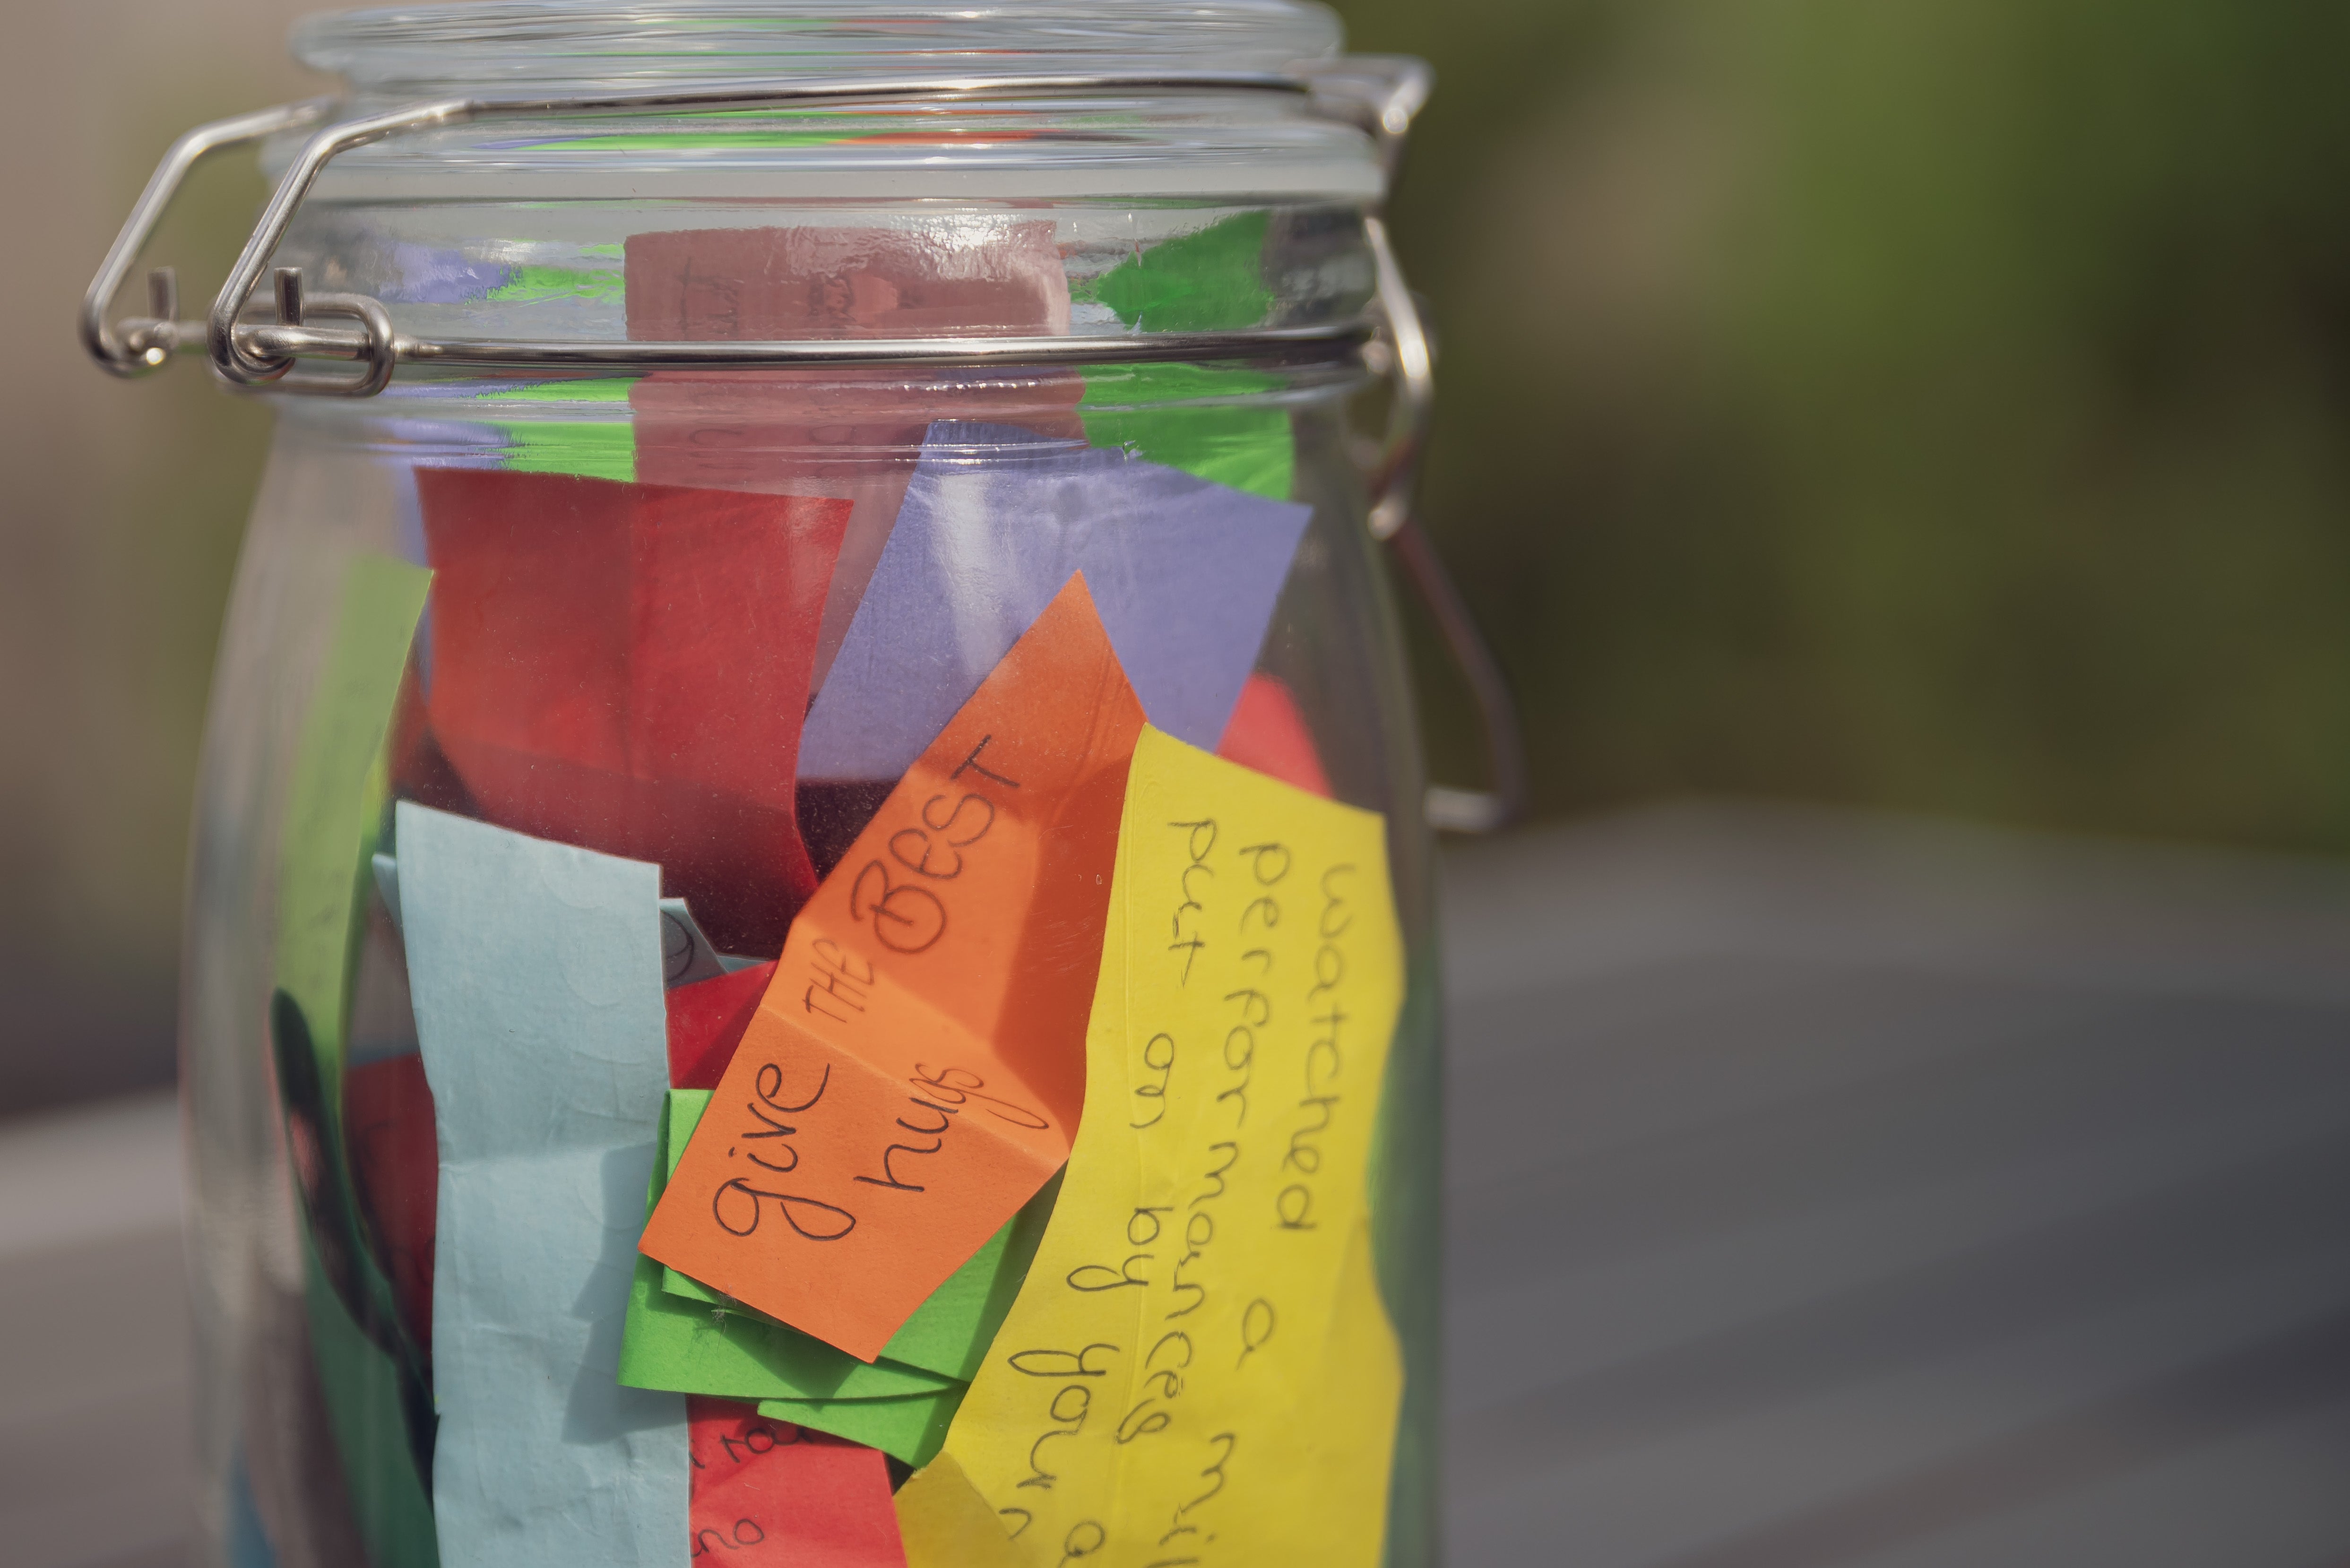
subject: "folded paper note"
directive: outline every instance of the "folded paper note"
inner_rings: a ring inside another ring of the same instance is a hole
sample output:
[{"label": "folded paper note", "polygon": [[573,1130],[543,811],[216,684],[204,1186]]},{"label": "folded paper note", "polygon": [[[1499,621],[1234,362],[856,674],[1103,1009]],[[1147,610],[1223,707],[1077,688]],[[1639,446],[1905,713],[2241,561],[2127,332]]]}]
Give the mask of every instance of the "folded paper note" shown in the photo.
[{"label": "folded paper note", "polygon": [[[1057,1176],[940,1286],[891,1337],[877,1366],[899,1366],[920,1368],[956,1381],[967,1381],[973,1375],[1023,1281],[1058,1193]],[[665,1158],[672,1169],[711,1097],[707,1091],[671,1089],[665,1126]],[[700,1303],[733,1307],[739,1303],[674,1270],[664,1269],[662,1284],[667,1293]],[[845,1354],[823,1345],[827,1355],[841,1358]],[[800,1331],[782,1327],[781,1333],[798,1335]]]},{"label": "folded paper note", "polygon": [[[885,1361],[870,1365],[809,1335],[754,1313],[664,1289],[662,1265],[639,1253],[635,1263],[618,1375],[629,1386],[735,1397],[872,1398],[942,1391],[958,1380]],[[674,1152],[669,1146],[672,1128],[681,1140],[692,1119],[673,1113],[708,1096],[702,1091],[671,1091],[664,1121],[662,1156],[654,1168],[646,1201],[648,1212],[660,1197]]]},{"label": "folded paper note", "polygon": [[640,1256],[631,1290],[617,1376],[629,1387],[705,1394],[750,1400],[773,1397],[858,1400],[936,1393],[961,1386],[956,1380],[884,1360],[869,1365],[800,1332],[750,1313],[698,1302],[662,1289],[661,1266]]},{"label": "folded paper note", "polygon": [[1402,996],[1401,958],[1380,817],[1312,796],[1146,729],[1135,751],[1088,1049],[1087,1107],[1061,1199],[1021,1295],[960,1408],[946,1449],[1000,1518],[1023,1563],[1207,1562],[1370,1568],[1378,1562],[1401,1378],[1399,1354],[1375,1282],[1367,1221],[1367,1171],[1387,1054]]},{"label": "folded paper note", "polygon": [[823,603],[849,509],[847,502],[608,482],[564,474],[429,468],[417,476],[434,578],[432,671],[426,701],[433,737],[484,818],[522,832],[660,863],[668,892],[691,898],[695,919],[723,952],[772,952],[815,879],[795,823],[793,774]]},{"label": "folded paper note", "polygon": [[1143,719],[1080,578],[1072,578],[912,767],[796,920],[772,982],[643,1237],[642,1251],[689,1276],[868,1361],[878,1356],[913,1312],[1022,1208],[1065,1161],[1084,1096],[1084,1033],[1128,756]]},{"label": "folded paper note", "polygon": [[762,1417],[752,1406],[696,1396],[689,1400],[691,1443],[691,1558],[748,1568],[903,1568],[904,1559],[886,1461],[880,1451]]},{"label": "folded paper note", "polygon": [[1151,722],[1200,746],[1214,746],[1255,660],[1310,509],[1225,488],[1111,450],[1071,448],[1007,426],[934,424],[893,530],[807,720],[798,765],[806,779],[895,779],[920,755],[1072,573],[1082,572],[1109,639]]},{"label": "folded paper note", "polygon": [[885,1355],[899,1362],[939,1372],[965,1382],[974,1375],[1024,1279],[1057,1199],[1061,1179],[1058,1173],[1000,1231],[931,1294],[885,1345]]},{"label": "folded paper note", "polygon": [[439,1431],[432,1469],[442,1568],[676,1568],[689,1533],[688,1438],[682,1397],[624,1386],[615,1379],[645,1194],[654,1168],[666,1070],[659,867],[534,838],[402,802],[395,813],[400,896],[422,1059],[436,1108],[440,1172],[432,1314]]}]

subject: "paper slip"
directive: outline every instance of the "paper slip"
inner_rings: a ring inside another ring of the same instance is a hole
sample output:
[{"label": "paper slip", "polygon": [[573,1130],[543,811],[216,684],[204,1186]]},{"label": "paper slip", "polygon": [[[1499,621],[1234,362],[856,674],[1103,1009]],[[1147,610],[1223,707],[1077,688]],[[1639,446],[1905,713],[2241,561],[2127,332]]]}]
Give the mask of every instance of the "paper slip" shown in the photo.
[{"label": "paper slip", "polygon": [[1056,1201],[1061,1179],[1057,1172],[1021,1211],[935,1291],[889,1340],[884,1353],[894,1360],[941,1373],[965,1383],[974,1375],[1024,1279]]},{"label": "paper slip", "polygon": [[440,1170],[432,1314],[439,1431],[432,1472],[442,1568],[676,1568],[689,1534],[688,1437],[682,1397],[625,1387],[615,1379],[639,1227],[655,1156],[667,1073],[658,867],[541,840],[402,802],[396,810],[400,894],[421,1055],[436,1107]]},{"label": "paper slip", "polygon": [[858,1400],[805,1401],[787,1399],[764,1399],[757,1406],[762,1415],[826,1432],[879,1449],[907,1464],[918,1467],[931,1462],[942,1446],[965,1388],[960,1385],[933,1395]]},{"label": "paper slip", "polygon": [[1276,678],[1260,672],[1250,675],[1216,752],[1221,756],[1327,799],[1334,794],[1310,731],[1290,690]]},{"label": "paper slip", "polygon": [[[693,918],[686,898],[664,898],[658,902],[662,922],[664,983],[672,990],[756,966],[756,961],[721,954]],[[400,924],[397,857],[379,852],[372,857],[371,875],[396,933]]]},{"label": "paper slip", "polygon": [[953,1563],[958,1568],[1022,1568],[1023,1556],[1004,1533],[1002,1521],[971,1485],[951,1454],[941,1453],[896,1493],[894,1500],[908,1565]]},{"label": "paper slip", "polygon": [[1082,572],[1120,663],[1154,725],[1206,748],[1217,743],[1256,657],[1311,509],[1225,488],[1111,450],[1071,448],[1008,426],[933,424],[893,531],[807,720],[798,762],[806,779],[895,779],[920,755],[1072,573]]},{"label": "paper slip", "polygon": [[909,1484],[945,1491],[967,1483],[996,1511],[1022,1563],[1129,1568],[1190,1558],[1237,1565],[1312,1563],[1368,1568],[1378,1563],[1401,1379],[1399,1352],[1378,1293],[1367,1237],[1367,1172],[1387,1053],[1402,997],[1402,962],[1380,817],[1305,794],[1146,730],[1135,753],[1088,1049],[1087,1105],[1060,1201],[1023,1291],[963,1402],[947,1444],[967,1482],[942,1472]]},{"label": "paper slip", "polygon": [[1276,375],[1241,369],[1171,363],[1087,368],[1080,410],[1087,438],[1092,445],[1120,448],[1147,461],[1182,470],[1198,477],[1278,501],[1290,500],[1295,478],[1295,443],[1289,410],[1276,402],[1248,403],[1248,396],[1279,390],[1286,382]]},{"label": "paper slip", "polygon": [[695,919],[684,898],[665,898],[659,901],[663,930],[665,986],[675,989],[753,966],[757,961],[721,954]]},{"label": "paper slip", "polygon": [[[413,1015],[409,995],[406,957],[393,912],[379,898],[367,898],[364,921],[350,986],[344,1059],[346,1075],[363,1065],[397,1056],[413,1056],[417,1049]],[[373,858],[378,870],[392,863],[390,857],[379,853]]]},{"label": "paper slip", "polygon": [[1260,210],[1237,213],[1190,233],[1163,239],[1072,289],[1076,297],[1109,306],[1124,323],[1145,333],[1229,330],[1260,324],[1274,303],[1263,260],[1272,214]]},{"label": "paper slip", "polygon": [[353,1066],[345,1077],[345,1122],[359,1213],[392,1285],[402,1321],[419,1346],[430,1351],[432,1258],[438,1179],[434,1108],[420,1055],[411,1052]]},{"label": "paper slip", "polygon": [[350,1515],[371,1563],[382,1568],[438,1568],[435,1525],[428,1487],[433,1427],[430,1389],[369,1335],[327,1280],[311,1230],[305,1227],[300,1238],[308,1346],[334,1438],[335,1455],[350,1504]]},{"label": "paper slip", "polygon": [[689,1400],[691,1443],[691,1559],[747,1568],[902,1568],[904,1561],[888,1469],[881,1452],[762,1417],[749,1405],[697,1396]]},{"label": "paper slip", "polygon": [[772,961],[690,984],[671,987],[666,995],[671,1085],[679,1089],[715,1089],[777,967]]},{"label": "paper slip", "polygon": [[[631,1386],[736,1397],[872,1398],[939,1392],[958,1380],[884,1360],[870,1365],[807,1334],[750,1312],[689,1297],[663,1287],[663,1266],[639,1254],[635,1262],[618,1376]],[[671,1091],[662,1147],[645,1204],[649,1211],[666,1186],[666,1169],[692,1118],[677,1115],[681,1107],[707,1097],[706,1092]]]},{"label": "paper slip", "polygon": [[[877,1366],[913,1367],[939,1375],[941,1379],[965,1382],[973,1375],[1024,1279],[1058,1193],[1057,1175],[924,1302],[889,1340]],[[665,1126],[663,1156],[672,1169],[711,1096],[707,1091],[671,1089]],[[738,1303],[673,1269],[662,1269],[662,1288],[667,1293],[700,1303],[740,1308]],[[796,1330],[778,1327],[781,1333],[806,1339],[830,1357],[843,1359],[860,1370],[864,1365]],[[780,1397],[804,1392],[812,1396],[841,1390],[763,1389],[763,1395]]]},{"label": "paper slip", "polygon": [[691,899],[694,918],[720,952],[776,951],[790,916],[816,882],[795,825],[793,775],[823,602],[849,510],[847,502],[615,483],[565,474],[428,468],[417,475],[434,577],[432,676],[426,700],[434,739],[485,818],[521,832],[659,863],[667,892]]},{"label": "paper slip", "polygon": [[631,339],[707,341],[985,332],[1059,336],[1069,330],[1069,289],[1051,221],[977,218],[908,228],[810,226],[682,230],[631,234],[625,244],[627,327]]},{"label": "paper slip", "polygon": [[[705,340],[1005,333],[1062,335],[1069,329],[1069,290],[1052,222],[962,217],[947,227],[801,226],[669,231],[631,235],[626,245],[628,335],[637,339]],[[815,684],[821,684],[899,510],[923,429],[951,409],[989,408],[991,416],[1076,436],[1074,407],[1083,385],[1076,375],[956,374],[888,367],[743,373],[659,372],[631,389],[637,476],[650,482],[846,498],[854,504],[815,655]]]},{"label": "paper slip", "polygon": [[430,1405],[421,1349],[401,1325],[397,1292],[363,1238],[344,1127],[344,1087],[354,1009],[353,981],[367,933],[359,893],[382,818],[386,790],[383,754],[431,574],[386,556],[359,556],[344,570],[331,638],[307,701],[280,829],[271,1039],[285,1129],[304,1219],[304,1292],[310,1342],[358,1530],[369,1552],[387,1568],[407,1568],[430,1560],[432,1526],[417,1456],[430,1442]]},{"label": "paper slip", "polygon": [[644,1235],[642,1251],[683,1273],[868,1361],[878,1356],[907,1317],[1031,1199],[1065,1160],[1084,1095],[1084,1038],[1127,766],[1142,712],[1097,618],[1085,580],[1073,577],[910,770],[795,923],[774,980]]},{"label": "paper slip", "polygon": [[[650,483],[846,498],[853,506],[827,598],[814,660],[812,686],[821,687],[896,519],[930,424],[941,418],[980,419],[1076,442],[1087,439],[1076,408],[1089,383],[1075,372],[991,369],[974,372],[877,367],[764,372],[659,372],[636,379],[630,389],[636,477]],[[1287,414],[1276,411],[1284,441],[1289,436]]]},{"label": "paper slip", "polygon": [[432,574],[389,558],[359,556],[345,575],[335,632],[312,694],[296,753],[280,838],[276,919],[276,983],[298,1008],[311,1049],[327,1122],[320,1129],[331,1181],[342,1182],[340,1143],[341,1078],[351,979],[361,923],[361,871],[371,860],[385,794],[380,757]]}]

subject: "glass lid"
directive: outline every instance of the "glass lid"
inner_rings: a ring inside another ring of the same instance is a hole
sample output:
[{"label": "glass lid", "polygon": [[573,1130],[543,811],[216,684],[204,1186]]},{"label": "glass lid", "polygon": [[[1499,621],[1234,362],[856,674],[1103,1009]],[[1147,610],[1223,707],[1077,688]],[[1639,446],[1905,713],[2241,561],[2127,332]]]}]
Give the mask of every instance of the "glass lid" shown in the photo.
[{"label": "glass lid", "polygon": [[1173,72],[1272,72],[1335,57],[1341,43],[1341,25],[1326,7],[1295,0],[1194,0],[1187,5],[1142,0],[1019,0],[1013,4],[924,4],[898,0],[681,0],[672,4],[613,4],[607,0],[490,0],[486,3],[386,7],[310,16],[295,26],[292,50],[307,65],[342,75],[370,95],[427,84],[473,87],[592,81],[626,84],[850,74],[893,78],[980,71],[1065,74],[1159,69]]}]

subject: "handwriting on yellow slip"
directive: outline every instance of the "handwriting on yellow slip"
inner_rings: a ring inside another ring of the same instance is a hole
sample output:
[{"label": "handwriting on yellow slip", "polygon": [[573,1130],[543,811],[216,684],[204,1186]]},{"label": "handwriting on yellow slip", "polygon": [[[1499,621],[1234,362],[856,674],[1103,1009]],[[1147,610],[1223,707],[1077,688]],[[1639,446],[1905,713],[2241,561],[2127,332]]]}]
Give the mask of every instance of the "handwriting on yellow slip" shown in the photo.
[{"label": "handwriting on yellow slip", "polygon": [[1367,1209],[1367,1166],[1389,1041],[1402,996],[1401,959],[1380,817],[1307,794],[1145,728],[1133,758],[1087,1051],[1085,1109],[1059,1201],[1026,1282],[957,1416],[945,1448],[965,1476],[919,1477],[909,1485],[970,1486],[998,1513],[1022,1564],[1226,1568],[1307,1563],[1367,1568],[1379,1559],[1401,1376],[1399,1354],[1372,1273]]}]

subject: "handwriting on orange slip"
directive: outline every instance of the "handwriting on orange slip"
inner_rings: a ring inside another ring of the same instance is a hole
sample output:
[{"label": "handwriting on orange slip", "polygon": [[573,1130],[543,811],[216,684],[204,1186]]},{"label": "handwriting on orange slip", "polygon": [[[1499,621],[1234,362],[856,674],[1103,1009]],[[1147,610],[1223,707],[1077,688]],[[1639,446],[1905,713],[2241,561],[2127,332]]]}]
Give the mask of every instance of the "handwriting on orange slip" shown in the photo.
[{"label": "handwriting on orange slip", "polygon": [[775,977],[645,1231],[641,1251],[677,1270],[869,1362],[931,1292],[997,1231],[1067,1158],[1084,1098],[1086,1027],[1099,957],[1128,768],[1144,718],[1079,576],[1073,577],[907,774],[793,925]]}]

